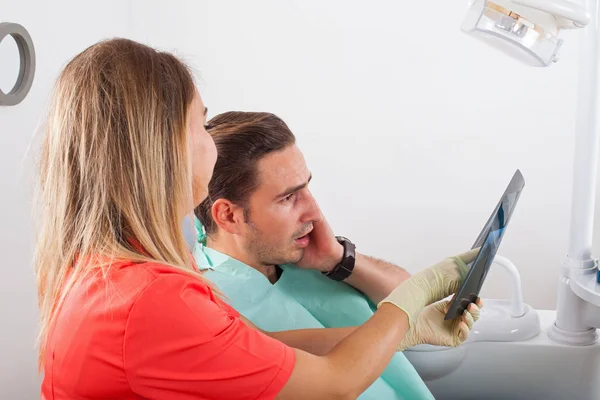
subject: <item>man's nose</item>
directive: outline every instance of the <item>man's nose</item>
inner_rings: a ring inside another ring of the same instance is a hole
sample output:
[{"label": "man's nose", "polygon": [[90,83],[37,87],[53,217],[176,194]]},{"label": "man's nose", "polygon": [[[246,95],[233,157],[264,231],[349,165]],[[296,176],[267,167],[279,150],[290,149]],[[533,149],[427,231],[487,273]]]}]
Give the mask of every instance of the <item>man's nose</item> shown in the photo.
[{"label": "man's nose", "polygon": [[312,195],[312,193],[307,189],[305,194],[305,202],[306,208],[303,214],[302,222],[317,221],[321,219],[321,214],[320,209],[316,200]]}]

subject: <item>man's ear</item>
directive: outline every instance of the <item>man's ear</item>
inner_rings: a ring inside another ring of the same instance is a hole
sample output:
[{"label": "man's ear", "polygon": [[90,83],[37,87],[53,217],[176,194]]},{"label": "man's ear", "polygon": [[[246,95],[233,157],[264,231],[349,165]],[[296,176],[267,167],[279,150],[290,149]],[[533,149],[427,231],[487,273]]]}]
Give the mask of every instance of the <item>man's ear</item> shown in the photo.
[{"label": "man's ear", "polygon": [[226,232],[233,234],[239,234],[241,226],[244,222],[243,209],[239,206],[226,199],[220,198],[213,203],[211,210],[212,217],[218,227]]}]

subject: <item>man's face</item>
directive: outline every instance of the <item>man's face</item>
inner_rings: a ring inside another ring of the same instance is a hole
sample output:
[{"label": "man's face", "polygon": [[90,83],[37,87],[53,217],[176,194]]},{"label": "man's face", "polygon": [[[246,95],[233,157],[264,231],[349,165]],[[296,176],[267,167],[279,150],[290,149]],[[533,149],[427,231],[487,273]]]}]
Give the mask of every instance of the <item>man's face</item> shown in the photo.
[{"label": "man's face", "polygon": [[303,155],[296,145],[291,145],[283,150],[269,154],[259,161],[257,168],[258,187],[250,197],[244,235],[246,251],[259,262],[266,265],[278,265],[297,262],[302,258],[305,248],[308,244],[308,240],[305,236],[313,230],[313,222],[321,217],[318,206],[308,188],[311,175],[306,165]]}]

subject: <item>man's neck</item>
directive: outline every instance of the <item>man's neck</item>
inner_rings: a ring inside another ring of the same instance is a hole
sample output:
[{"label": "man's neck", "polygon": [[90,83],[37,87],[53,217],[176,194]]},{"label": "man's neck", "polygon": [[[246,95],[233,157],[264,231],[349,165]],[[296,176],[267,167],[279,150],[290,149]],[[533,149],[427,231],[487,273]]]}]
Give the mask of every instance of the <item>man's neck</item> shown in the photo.
[{"label": "man's neck", "polygon": [[239,248],[236,244],[220,239],[214,239],[208,238],[207,243],[207,247],[211,248],[237,260],[251,267],[261,273],[273,284],[279,279],[276,265],[266,265],[260,263],[251,257],[244,251]]}]

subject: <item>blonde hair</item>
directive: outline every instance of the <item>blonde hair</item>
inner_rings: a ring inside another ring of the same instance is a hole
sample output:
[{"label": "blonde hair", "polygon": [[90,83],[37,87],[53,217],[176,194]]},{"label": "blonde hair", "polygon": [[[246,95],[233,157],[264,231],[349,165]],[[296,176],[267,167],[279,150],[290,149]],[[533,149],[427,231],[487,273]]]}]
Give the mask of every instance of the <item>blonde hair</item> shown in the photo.
[{"label": "blonde hair", "polygon": [[105,274],[112,263],[118,260],[141,262],[153,261],[172,266],[202,279],[194,267],[182,231],[182,221],[193,205],[191,166],[186,137],[188,113],[196,92],[193,77],[185,65],[172,55],[126,39],[112,39],[95,44],[85,50],[68,63],[57,80],[52,97],[39,163],[39,184],[36,222],[38,227],[34,264],[37,276],[40,315],[39,362],[42,370],[48,333],[68,292],[76,283],[93,274]]}]

